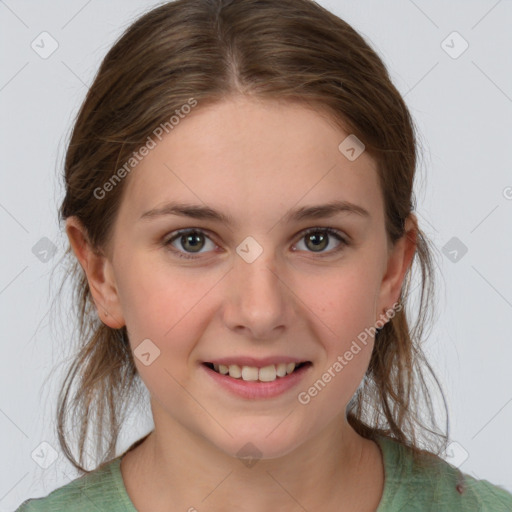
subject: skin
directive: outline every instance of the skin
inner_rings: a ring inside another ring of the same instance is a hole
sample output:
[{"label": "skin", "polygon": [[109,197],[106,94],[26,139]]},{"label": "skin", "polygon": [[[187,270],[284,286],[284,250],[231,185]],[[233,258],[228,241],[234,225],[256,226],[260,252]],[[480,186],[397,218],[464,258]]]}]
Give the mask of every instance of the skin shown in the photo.
[{"label": "skin", "polygon": [[[234,97],[214,105],[195,109],[149,153],[127,178],[126,188],[108,245],[101,254],[92,250],[77,218],[68,218],[66,229],[72,247],[85,272],[102,322],[115,329],[127,325],[132,350],[148,337],[160,349],[160,355],[147,367],[136,357],[137,370],[149,391],[155,429],[142,444],[125,455],[120,466],[128,493],[138,511],[201,510],[215,511],[310,510],[375,511],[382,496],[384,477],[382,455],[377,444],[358,435],[346,421],[345,408],[364,377],[373,348],[374,338],[306,405],[298,403],[297,394],[308,389],[350,346],[360,332],[374,325],[399,299],[402,282],[416,250],[417,220],[413,214],[406,220],[406,235],[392,247],[387,238],[384,221],[384,205],[374,161],[366,151],[350,162],[337,148],[346,135],[324,115],[298,104]],[[275,398],[252,400],[232,396],[217,386],[200,367],[201,362],[233,355],[292,355],[314,363],[299,386]],[[205,205],[232,216],[236,224],[230,227],[216,221],[170,216],[141,220],[141,214],[172,200]],[[287,210],[342,199],[360,205],[370,213],[369,218],[344,212],[327,219],[313,219],[284,223]],[[171,247],[198,259],[181,259],[162,243],[184,227],[208,231],[199,240],[199,254],[176,238]],[[329,234],[327,243],[318,250],[301,231],[329,226],[340,231],[350,242],[335,253],[341,242]],[[250,235],[264,250],[256,260],[248,264],[235,250]],[[237,452],[250,441],[262,454],[255,465],[248,467],[237,458]]]}]

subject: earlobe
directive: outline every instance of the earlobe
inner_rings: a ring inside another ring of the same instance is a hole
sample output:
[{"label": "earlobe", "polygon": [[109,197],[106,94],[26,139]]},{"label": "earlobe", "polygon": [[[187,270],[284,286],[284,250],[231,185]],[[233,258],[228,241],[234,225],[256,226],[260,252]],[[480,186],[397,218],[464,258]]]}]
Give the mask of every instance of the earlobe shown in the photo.
[{"label": "earlobe", "polygon": [[102,322],[111,328],[118,329],[125,325],[120,304],[118,293],[112,269],[112,264],[106,256],[90,244],[87,232],[80,221],[77,217],[69,217],[66,221],[66,232],[72,249],[86,275],[91,293],[98,312],[99,317]]}]

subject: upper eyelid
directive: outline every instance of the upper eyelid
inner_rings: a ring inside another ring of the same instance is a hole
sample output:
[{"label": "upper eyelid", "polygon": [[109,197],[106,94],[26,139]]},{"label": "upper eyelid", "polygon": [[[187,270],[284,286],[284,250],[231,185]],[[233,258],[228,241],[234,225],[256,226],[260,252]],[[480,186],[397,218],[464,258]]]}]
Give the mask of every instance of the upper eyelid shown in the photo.
[{"label": "upper eyelid", "polygon": [[171,240],[176,239],[180,236],[190,233],[194,233],[196,232],[204,234],[208,236],[213,241],[216,239],[215,235],[212,236],[212,232],[206,229],[202,228],[195,228],[184,228],[172,231],[173,232],[168,233],[169,236],[166,235],[164,238],[166,242],[170,242]]}]

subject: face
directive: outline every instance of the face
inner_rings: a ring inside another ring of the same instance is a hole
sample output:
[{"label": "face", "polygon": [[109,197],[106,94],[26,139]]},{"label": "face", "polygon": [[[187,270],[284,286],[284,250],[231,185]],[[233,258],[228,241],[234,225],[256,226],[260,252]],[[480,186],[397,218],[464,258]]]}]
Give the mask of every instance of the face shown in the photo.
[{"label": "face", "polygon": [[[406,267],[401,244],[393,252],[384,229],[384,206],[374,161],[365,151],[352,162],[337,148],[347,135],[319,113],[299,105],[236,98],[193,111],[146,156],[128,178],[114,228],[105,273],[114,291],[108,298],[95,286],[94,298],[127,328],[139,374],[150,392],[156,430],[178,428],[203,440],[232,456],[250,441],[266,459],[284,455],[321,433],[335,418],[345,415],[345,409],[367,370],[374,342],[371,334],[356,352],[353,345],[397,299]],[[337,202],[355,205],[355,210],[343,209],[322,214],[309,209]],[[306,363],[286,377],[273,375],[287,363]],[[206,363],[228,366],[233,377],[219,374]],[[246,377],[255,381],[236,379],[236,362]],[[188,216],[172,208],[194,205]]]}]

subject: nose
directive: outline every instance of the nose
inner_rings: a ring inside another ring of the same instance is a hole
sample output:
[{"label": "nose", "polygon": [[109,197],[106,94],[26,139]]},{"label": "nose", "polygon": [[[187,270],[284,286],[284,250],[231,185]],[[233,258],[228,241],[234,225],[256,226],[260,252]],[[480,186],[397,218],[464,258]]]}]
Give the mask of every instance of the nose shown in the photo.
[{"label": "nose", "polygon": [[286,284],[286,277],[277,267],[271,256],[264,252],[256,260],[250,263],[240,257],[236,258],[227,283],[228,292],[223,311],[224,322],[230,329],[242,333],[251,338],[259,340],[268,340],[281,336],[290,319],[293,299],[290,291]]}]

